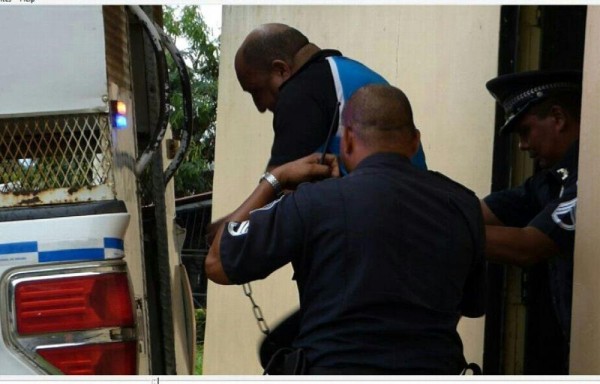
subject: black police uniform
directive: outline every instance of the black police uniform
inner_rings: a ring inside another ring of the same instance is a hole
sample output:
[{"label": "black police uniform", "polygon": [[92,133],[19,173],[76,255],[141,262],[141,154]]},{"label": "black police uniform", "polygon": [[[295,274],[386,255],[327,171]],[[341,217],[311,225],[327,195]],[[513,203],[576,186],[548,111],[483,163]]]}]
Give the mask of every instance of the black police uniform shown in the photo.
[{"label": "black police uniform", "polygon": [[550,169],[544,170],[531,177],[522,185],[517,188],[496,192],[483,199],[489,208],[504,225],[518,227],[530,226],[538,229],[554,241],[562,254],[549,261],[549,281],[553,304],[565,340],[569,340],[571,316],[574,237],[575,235],[575,217],[577,198],[578,142],[575,142],[560,162]]},{"label": "black police uniform", "polygon": [[[560,162],[550,169],[541,171],[527,180],[524,184],[516,188],[494,193],[484,199],[489,208],[505,225],[519,227],[531,226],[538,229],[554,241],[562,254],[552,258],[543,266],[537,267],[531,271],[533,277],[538,276],[544,283],[535,290],[536,301],[530,304],[534,310],[533,316],[537,316],[542,323],[533,323],[534,329],[528,339],[528,345],[536,351],[534,356],[526,360],[525,373],[540,374],[568,374],[573,275],[573,256],[575,229],[575,216],[577,196],[578,143],[576,141]],[[547,276],[544,276],[544,268],[547,268]]]},{"label": "black police uniform", "polygon": [[[317,52],[280,86],[279,93],[273,116],[273,125],[274,137],[268,166],[277,166],[315,152],[328,152],[339,155],[341,136],[341,130],[338,126],[339,115],[345,103],[359,87],[369,84],[388,84],[384,78],[359,62],[343,56],[338,50],[324,49]],[[261,346],[259,354],[263,368],[269,362],[274,352],[281,348],[290,346],[298,332],[300,315],[296,312],[273,329]],[[419,168],[427,169],[425,155],[421,144],[417,152],[410,161]],[[347,171],[341,165],[340,170],[344,175]]]},{"label": "black police uniform", "polygon": [[363,373],[396,374],[457,374],[465,367],[462,344],[456,329],[460,316],[480,317],[484,310],[484,230],[479,201],[471,191],[440,175],[414,168],[406,157],[389,153],[381,153],[365,158],[349,176],[299,186],[297,191],[251,213],[248,222],[228,224],[221,240],[221,262],[229,280],[238,284],[264,278],[283,265],[292,262],[300,298],[300,331],[292,346],[305,351],[310,373],[359,374]]},{"label": "black police uniform", "polygon": [[[526,180],[524,184],[516,188],[494,193],[484,199],[489,208],[504,225],[518,227],[530,226],[538,229],[554,241],[562,254],[548,261],[548,282],[550,295],[556,320],[547,319],[547,324],[535,326],[544,331],[538,332],[541,339],[552,337],[556,339],[538,341],[544,355],[541,362],[541,367],[537,367],[537,363],[532,363],[531,373],[568,373],[568,365],[573,277],[573,256],[575,229],[575,217],[577,198],[578,140],[576,141],[558,163],[549,169],[543,170]],[[581,96],[582,71],[530,71],[501,76],[491,80],[486,85],[489,91],[503,107],[506,114],[505,122],[500,130],[500,134],[511,132],[524,114],[533,106],[553,96],[571,94],[573,98]],[[559,326],[561,334],[553,330]]]}]

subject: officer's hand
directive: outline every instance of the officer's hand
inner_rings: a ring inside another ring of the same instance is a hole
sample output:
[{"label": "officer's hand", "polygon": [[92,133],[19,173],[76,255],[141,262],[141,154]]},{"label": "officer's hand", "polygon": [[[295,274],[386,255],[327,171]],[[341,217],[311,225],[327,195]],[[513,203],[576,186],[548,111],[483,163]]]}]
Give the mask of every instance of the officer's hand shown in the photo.
[{"label": "officer's hand", "polygon": [[274,169],[271,172],[281,184],[283,189],[295,189],[298,184],[304,182],[320,180],[332,177],[339,177],[339,169],[337,157],[331,154],[326,154],[322,165],[320,162],[322,155],[318,153],[315,153],[292,162],[287,163]]}]

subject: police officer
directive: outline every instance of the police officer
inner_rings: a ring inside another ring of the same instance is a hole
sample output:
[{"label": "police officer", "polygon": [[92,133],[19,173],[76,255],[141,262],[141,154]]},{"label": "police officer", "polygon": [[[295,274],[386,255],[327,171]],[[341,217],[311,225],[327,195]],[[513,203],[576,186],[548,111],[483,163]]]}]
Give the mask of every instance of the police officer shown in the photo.
[{"label": "police officer", "polygon": [[[337,50],[320,48],[297,29],[281,23],[267,23],[254,28],[243,41],[236,53],[234,62],[236,74],[241,88],[251,96],[257,110],[262,113],[268,111],[273,113],[272,125],[274,136],[267,170],[315,152],[328,152],[338,155],[342,130],[339,126],[340,111],[354,92],[365,84],[388,84],[383,77],[360,62],[344,56]],[[261,361],[264,366],[274,351],[285,345],[289,345],[298,332],[299,313],[294,313],[272,330],[260,348]],[[411,160],[414,165],[423,169],[427,169],[424,151],[421,145]],[[208,231],[209,238],[213,237],[219,222],[211,224]]]},{"label": "police officer", "polygon": [[500,130],[500,134],[514,133],[518,135],[520,149],[527,152],[541,170],[516,188],[493,193],[482,201],[483,216],[486,224],[486,255],[489,260],[524,267],[547,262],[549,287],[556,317],[545,320],[549,322],[558,321],[561,331],[560,340],[553,340],[560,344],[561,364],[556,373],[568,373],[568,352],[570,328],[572,293],[573,255],[575,228],[575,215],[577,200],[577,176],[582,74],[577,71],[534,71],[501,76],[487,82],[487,88],[506,111],[506,120]]},{"label": "police officer", "polygon": [[302,181],[338,174],[335,157],[328,155],[325,164],[319,164],[319,155],[312,155],[276,168],[265,176],[250,198],[230,216],[231,222],[221,225],[206,260],[207,277],[220,284],[240,284],[265,277],[288,262],[292,262],[300,300],[300,331],[293,343],[292,362],[289,367],[305,367],[298,370],[283,369],[283,373],[334,374],[458,374],[465,366],[461,341],[456,329],[460,316],[474,317],[483,315],[484,279],[484,228],[479,201],[471,191],[443,176],[417,168],[408,161],[419,147],[419,131],[415,128],[410,103],[402,91],[387,85],[369,85],[360,89],[353,95],[343,112],[343,134],[341,144],[341,157],[350,174],[344,177],[300,185],[295,192],[282,196],[282,189],[295,188]]}]

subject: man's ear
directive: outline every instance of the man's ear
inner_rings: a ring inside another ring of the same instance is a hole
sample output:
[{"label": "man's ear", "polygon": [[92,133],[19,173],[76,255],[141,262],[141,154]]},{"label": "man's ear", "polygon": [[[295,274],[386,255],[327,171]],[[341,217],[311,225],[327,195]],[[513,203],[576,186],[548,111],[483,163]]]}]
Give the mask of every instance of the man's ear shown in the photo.
[{"label": "man's ear", "polygon": [[566,129],[567,123],[567,113],[564,109],[564,108],[558,105],[553,105],[550,110],[550,115],[553,118],[557,128],[557,131],[560,132]]},{"label": "man's ear", "polygon": [[290,66],[284,60],[276,59],[278,60],[273,60],[271,64],[271,71],[276,75],[281,77],[284,81],[288,79],[292,74],[292,72]]},{"label": "man's ear", "polygon": [[343,129],[341,144],[341,152],[347,157],[353,153],[355,144],[354,141],[354,132],[353,132],[351,127],[349,126],[344,126]]},{"label": "man's ear", "polygon": [[410,154],[409,158],[412,158],[417,152],[419,148],[420,144],[420,132],[419,130],[415,128],[414,135],[411,140],[409,146]]}]

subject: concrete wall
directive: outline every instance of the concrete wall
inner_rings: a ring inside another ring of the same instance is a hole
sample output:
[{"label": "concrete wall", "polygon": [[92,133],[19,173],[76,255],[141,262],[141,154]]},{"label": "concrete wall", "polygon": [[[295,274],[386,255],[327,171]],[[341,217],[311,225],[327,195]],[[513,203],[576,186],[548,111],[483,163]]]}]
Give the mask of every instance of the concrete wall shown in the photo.
[{"label": "concrete wall", "polygon": [[[241,91],[232,66],[234,54],[247,33],[259,24],[267,22],[283,22],[299,29],[321,48],[336,48],[346,55],[365,63],[405,91],[412,103],[416,125],[420,129],[429,167],[441,172],[474,190],[481,197],[490,192],[493,133],[495,105],[484,86],[485,82],[496,75],[499,32],[500,6],[224,6],[222,27],[213,218],[221,217],[236,208],[254,188],[266,165],[272,140],[271,113],[260,115],[255,109],[250,96]],[[240,287],[223,287],[209,284],[204,363],[204,374],[256,374],[261,372],[257,356],[257,348],[262,337],[253,315],[251,304]],[[271,326],[298,305],[297,292],[291,280],[292,270],[287,266],[261,282],[252,283],[253,296]],[[466,320],[459,325],[468,360],[481,363],[483,347],[483,320]]]},{"label": "concrete wall", "polygon": [[600,268],[600,259],[598,255],[598,229],[600,225],[598,214],[600,207],[600,169],[597,164],[597,154],[600,143],[600,133],[599,129],[600,113],[597,104],[600,99],[600,65],[600,39],[600,7],[588,6],[584,63],[583,92],[581,124],[578,190],[577,225],[575,248],[572,325],[570,368],[570,374],[600,375],[600,301],[598,297],[600,286],[598,275]]}]

